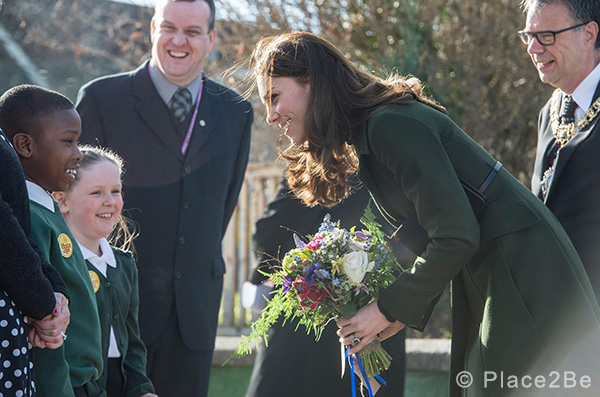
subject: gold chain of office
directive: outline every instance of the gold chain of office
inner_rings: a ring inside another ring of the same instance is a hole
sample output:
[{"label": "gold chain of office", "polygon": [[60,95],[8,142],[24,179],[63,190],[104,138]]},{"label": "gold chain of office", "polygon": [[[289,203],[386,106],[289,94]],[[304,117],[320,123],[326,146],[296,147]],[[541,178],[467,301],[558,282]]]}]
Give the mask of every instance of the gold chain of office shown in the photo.
[{"label": "gold chain of office", "polygon": [[559,105],[561,101],[561,89],[556,89],[552,96],[550,110],[551,129],[556,140],[562,147],[579,131],[581,131],[591,123],[600,111],[600,97],[594,102],[583,116],[574,122],[560,124],[559,119]]}]

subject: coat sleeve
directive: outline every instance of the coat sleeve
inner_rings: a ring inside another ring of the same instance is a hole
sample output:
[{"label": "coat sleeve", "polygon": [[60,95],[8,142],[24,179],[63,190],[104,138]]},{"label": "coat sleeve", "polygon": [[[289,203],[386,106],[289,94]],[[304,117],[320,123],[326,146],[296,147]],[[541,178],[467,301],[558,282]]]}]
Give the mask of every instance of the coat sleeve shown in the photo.
[{"label": "coat sleeve", "polygon": [[[396,281],[381,294],[379,302],[386,311],[401,322],[418,329],[423,329],[439,296],[450,282],[470,260],[479,248],[479,226],[473,212],[444,147],[441,137],[434,126],[415,116],[390,113],[381,113],[372,119],[366,132],[372,156],[380,163],[398,185],[413,205],[419,222],[431,240],[422,255],[416,259],[411,268],[401,273]],[[387,196],[386,201],[394,200]]]},{"label": "coat sleeve", "polygon": [[[9,205],[0,196],[0,218],[1,222],[0,233],[0,288],[6,292],[24,314],[39,320],[52,313],[55,306],[55,299],[52,286],[47,277],[42,271],[42,264],[47,264],[43,257],[38,255],[31,243],[30,239],[25,233]],[[55,270],[52,276],[58,288],[64,290],[64,284]]]},{"label": "coat sleeve", "polygon": [[41,259],[41,265],[42,271],[50,283],[55,293],[62,293],[67,299],[69,298],[65,284],[57,270],[45,259],[43,253],[37,244],[31,236],[30,239],[30,243],[32,247]]},{"label": "coat sleeve", "polygon": [[243,128],[243,133],[241,136],[241,140],[236,158],[236,162],[233,169],[233,176],[228,190],[227,197],[224,209],[223,229],[221,238],[224,237],[229,221],[237,204],[239,195],[244,179],[249,157],[251,132],[251,128],[253,121],[253,108],[248,104],[249,108],[248,112],[244,113],[246,116],[246,121]]},{"label": "coat sleeve", "polygon": [[104,146],[103,122],[102,117],[95,98],[92,92],[92,89],[88,84],[80,89],[76,103],[76,108],[81,118],[82,124],[82,131],[79,143],[97,146]]},{"label": "coat sleeve", "polygon": [[129,310],[126,321],[126,330],[128,338],[128,347],[125,359],[123,363],[124,373],[126,381],[124,388],[124,396],[129,397],[137,397],[147,393],[154,393],[154,388],[152,382],[146,375],[147,353],[145,346],[141,339],[140,334],[138,318],[139,304],[138,277],[135,265],[132,258],[128,264],[131,269],[132,278],[131,283],[132,287]]}]

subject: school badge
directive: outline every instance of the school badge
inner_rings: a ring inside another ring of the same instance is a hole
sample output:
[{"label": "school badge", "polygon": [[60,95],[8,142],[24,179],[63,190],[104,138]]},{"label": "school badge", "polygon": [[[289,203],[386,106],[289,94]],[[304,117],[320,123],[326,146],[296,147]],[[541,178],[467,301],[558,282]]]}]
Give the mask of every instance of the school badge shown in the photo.
[{"label": "school badge", "polygon": [[94,271],[90,270],[89,269],[89,273],[93,288],[95,294],[99,290],[100,286],[100,281],[98,276]]},{"label": "school badge", "polygon": [[72,256],[73,250],[73,245],[70,238],[65,234],[63,233],[58,236],[58,241],[61,253],[64,258],[68,258]]}]

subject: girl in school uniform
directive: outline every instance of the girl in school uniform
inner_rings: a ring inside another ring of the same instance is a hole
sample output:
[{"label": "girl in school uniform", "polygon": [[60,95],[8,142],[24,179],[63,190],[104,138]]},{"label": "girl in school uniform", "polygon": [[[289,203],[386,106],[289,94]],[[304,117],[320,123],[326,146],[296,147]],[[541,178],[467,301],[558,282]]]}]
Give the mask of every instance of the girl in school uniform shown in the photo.
[{"label": "girl in school uniform", "polygon": [[[80,163],[77,179],[71,184],[68,191],[54,193],[55,199],[59,202],[60,208],[85,258],[94,289],[100,316],[104,370],[98,381],[99,386],[107,390],[107,396],[148,397],[156,396],[151,381],[146,375],[146,349],[139,335],[138,314],[139,299],[137,269],[130,251],[133,237],[121,215],[123,204],[121,189],[122,158],[107,149],[85,146],[81,148],[83,158]],[[120,242],[121,248],[111,247],[111,242]]]}]

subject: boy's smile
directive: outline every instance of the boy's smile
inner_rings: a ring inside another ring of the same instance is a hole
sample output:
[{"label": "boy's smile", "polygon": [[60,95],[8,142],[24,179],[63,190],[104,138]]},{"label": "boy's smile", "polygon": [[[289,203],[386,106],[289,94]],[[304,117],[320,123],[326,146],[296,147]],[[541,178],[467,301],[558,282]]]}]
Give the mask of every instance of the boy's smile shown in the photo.
[{"label": "boy's smile", "polygon": [[50,116],[40,118],[39,129],[36,134],[32,136],[31,156],[24,165],[24,170],[27,178],[49,191],[63,191],[68,189],[70,183],[75,180],[77,171],[82,155],[77,146],[78,139],[81,133],[81,121],[76,109],[70,109],[53,112]]}]

